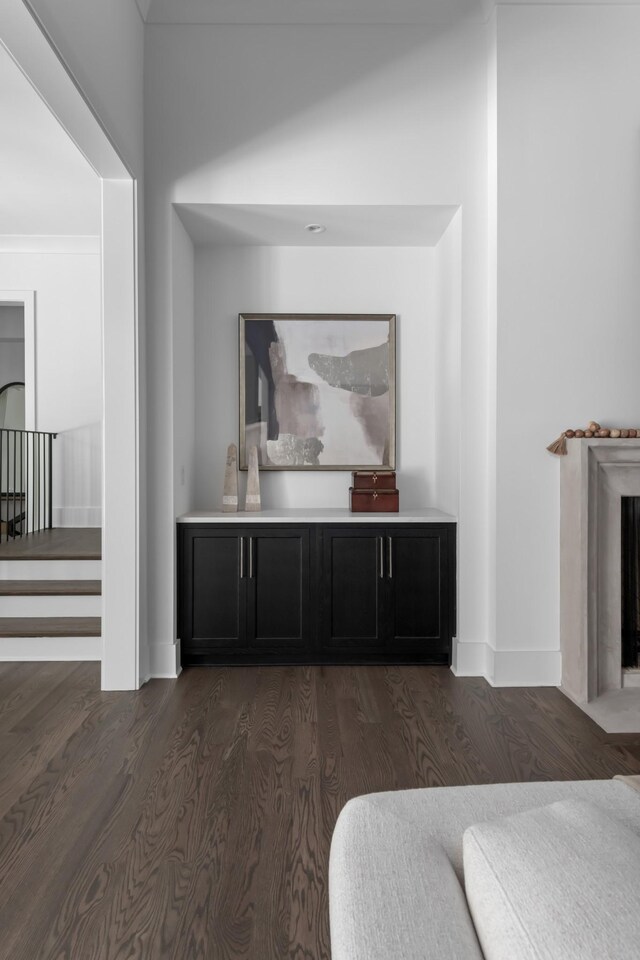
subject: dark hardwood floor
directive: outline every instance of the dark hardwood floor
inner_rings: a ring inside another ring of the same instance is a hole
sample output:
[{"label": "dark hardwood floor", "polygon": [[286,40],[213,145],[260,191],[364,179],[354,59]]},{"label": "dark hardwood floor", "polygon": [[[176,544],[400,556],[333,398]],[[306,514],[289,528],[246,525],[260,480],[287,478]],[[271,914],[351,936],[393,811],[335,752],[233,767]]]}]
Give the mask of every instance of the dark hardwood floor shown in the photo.
[{"label": "dark hardwood floor", "polygon": [[330,839],[338,812],[349,798],[365,792],[401,788],[540,779],[608,778],[617,773],[640,773],[640,738],[610,739],[555,689],[493,689],[481,679],[455,679],[447,668],[403,667],[277,667],[190,669],[176,682],[152,681],[136,694],[100,693],[97,664],[0,664],[0,957],[4,960],[285,960],[328,959],[327,863]]},{"label": "dark hardwood floor", "polygon": [[101,560],[101,528],[59,528],[31,533],[13,540],[1,540],[0,545],[0,560]]}]

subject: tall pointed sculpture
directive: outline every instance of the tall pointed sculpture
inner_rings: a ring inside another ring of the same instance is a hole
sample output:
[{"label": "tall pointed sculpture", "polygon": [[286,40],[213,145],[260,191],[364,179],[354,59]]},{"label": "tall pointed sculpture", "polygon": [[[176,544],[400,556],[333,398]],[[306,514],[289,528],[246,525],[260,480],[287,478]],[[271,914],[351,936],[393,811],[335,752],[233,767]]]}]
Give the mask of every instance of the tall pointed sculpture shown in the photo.
[{"label": "tall pointed sculpture", "polygon": [[246,494],[245,509],[248,512],[252,511],[257,512],[261,510],[260,486],[259,477],[258,457],[257,446],[250,447],[248,459],[248,473]]},{"label": "tall pointed sculpture", "polygon": [[238,483],[237,460],[237,448],[235,444],[230,444],[227,452],[224,485],[222,512],[238,512]]}]

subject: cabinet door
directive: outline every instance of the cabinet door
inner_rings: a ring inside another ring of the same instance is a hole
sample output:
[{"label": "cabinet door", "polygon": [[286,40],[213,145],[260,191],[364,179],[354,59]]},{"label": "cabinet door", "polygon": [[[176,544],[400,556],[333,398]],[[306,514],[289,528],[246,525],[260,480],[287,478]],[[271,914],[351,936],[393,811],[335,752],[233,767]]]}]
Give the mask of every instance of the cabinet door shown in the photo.
[{"label": "cabinet door", "polygon": [[251,648],[266,653],[270,650],[301,655],[307,652],[310,636],[310,536],[308,528],[261,531],[257,532],[247,528],[245,541],[247,545],[247,563],[246,568],[248,591],[247,607],[249,644]]},{"label": "cabinet door", "polygon": [[383,566],[384,528],[353,526],[346,528],[325,528],[323,543],[323,610],[322,627],[323,643],[328,646],[359,648],[363,652],[374,652],[381,647],[384,635],[384,570]]},{"label": "cabinet door", "polygon": [[182,584],[182,642],[190,652],[203,656],[210,650],[225,648],[234,651],[243,650],[247,644],[246,615],[246,580],[242,576],[243,545],[240,530],[188,530],[184,533]]},{"label": "cabinet door", "polygon": [[449,581],[449,533],[443,529],[419,530],[387,528],[386,532],[387,576],[390,587],[387,650],[388,654],[410,655],[414,653],[419,659],[434,662],[444,662],[448,659],[451,639],[451,622],[448,585]]}]

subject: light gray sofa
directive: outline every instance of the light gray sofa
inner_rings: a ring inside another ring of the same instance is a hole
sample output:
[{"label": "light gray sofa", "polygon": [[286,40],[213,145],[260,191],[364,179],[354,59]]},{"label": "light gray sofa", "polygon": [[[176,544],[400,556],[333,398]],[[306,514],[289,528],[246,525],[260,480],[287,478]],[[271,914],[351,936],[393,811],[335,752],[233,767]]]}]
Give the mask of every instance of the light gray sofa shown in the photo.
[{"label": "light gray sofa", "polygon": [[332,960],[569,960],[640,959],[640,776],[603,781],[551,782],[425,789],[367,795],[350,801],[339,815],[331,846],[329,884]]}]

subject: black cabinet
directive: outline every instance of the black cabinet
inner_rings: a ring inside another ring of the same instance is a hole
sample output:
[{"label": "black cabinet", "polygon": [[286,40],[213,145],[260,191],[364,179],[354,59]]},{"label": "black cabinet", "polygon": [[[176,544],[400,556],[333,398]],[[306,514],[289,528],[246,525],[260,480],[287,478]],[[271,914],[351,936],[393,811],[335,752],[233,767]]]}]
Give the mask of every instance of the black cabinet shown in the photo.
[{"label": "black cabinet", "polygon": [[243,574],[243,537],[234,528],[228,528],[223,531],[215,530],[187,530],[184,542],[183,556],[184,574],[183,585],[189,584],[187,596],[183,597],[184,617],[181,630],[188,636],[194,649],[222,648],[244,650],[247,644],[246,590],[247,582]]},{"label": "black cabinet", "polygon": [[327,528],[322,532],[322,645],[342,649],[357,647],[374,651],[379,650],[384,641],[385,629],[382,589],[384,585],[381,569],[384,531],[381,527],[355,526],[348,528]]},{"label": "black cabinet", "polygon": [[453,630],[454,576],[455,537],[453,525],[422,527],[356,527],[325,528],[323,535],[323,596],[322,643],[327,649],[335,648],[352,657],[375,655],[377,659],[394,661],[449,662]]},{"label": "black cabinet", "polygon": [[271,659],[302,659],[310,641],[310,535],[308,527],[264,530],[227,524],[223,527],[184,527],[181,532],[180,557],[179,616],[183,664],[192,663],[267,661]]},{"label": "black cabinet", "polygon": [[455,523],[370,524],[363,522],[336,524],[278,525],[229,521],[216,524],[179,524],[179,628],[183,665],[225,663],[450,662],[452,637],[455,631]]},{"label": "black cabinet", "polygon": [[451,638],[453,631],[453,573],[451,567],[454,550],[454,542],[449,531],[435,530],[387,529],[387,560],[386,577],[388,605],[387,622],[387,649],[390,654],[401,651],[410,658],[412,652],[421,654],[434,662],[448,662],[450,658]]},{"label": "black cabinet", "polygon": [[310,536],[308,528],[293,530],[249,531],[247,539],[247,607],[248,633],[251,648],[269,651],[279,648],[300,653],[309,639],[310,621]]}]

